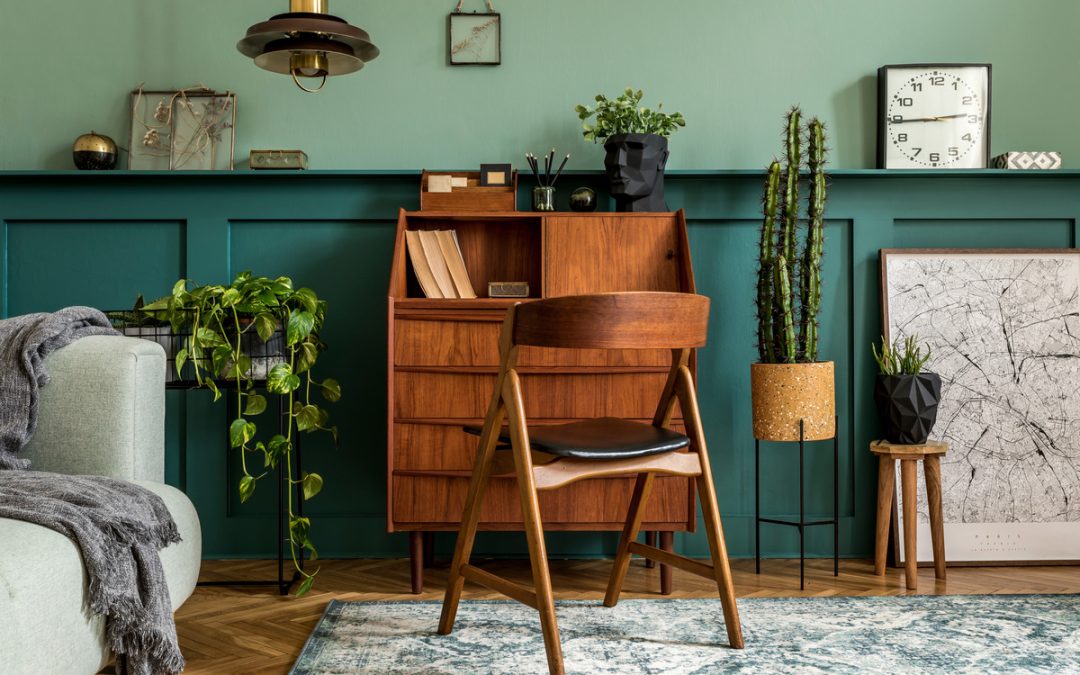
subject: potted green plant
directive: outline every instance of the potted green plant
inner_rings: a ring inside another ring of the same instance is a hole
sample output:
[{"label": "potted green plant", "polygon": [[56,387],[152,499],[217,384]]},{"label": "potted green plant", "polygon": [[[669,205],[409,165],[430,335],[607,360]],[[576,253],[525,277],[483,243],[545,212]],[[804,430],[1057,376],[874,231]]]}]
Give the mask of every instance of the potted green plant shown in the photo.
[{"label": "potted green plant", "polygon": [[[768,168],[763,201],[764,216],[760,235],[757,304],[759,362],[751,365],[753,428],[756,439],[778,441],[817,440],[835,437],[835,404],[834,363],[818,360],[820,341],[817,322],[821,298],[821,264],[826,196],[824,125],[816,118],[803,127],[800,110],[794,107],[786,116],[784,164],[774,160]],[[796,235],[801,223],[800,184],[808,183],[805,213],[806,238],[801,251],[797,250]],[[803,137],[807,141],[806,174],[803,174]]]},{"label": "potted green plant", "polygon": [[605,166],[618,211],[668,211],[664,197],[663,174],[669,154],[667,139],[687,123],[681,113],[665,113],[659,103],[655,110],[639,105],[644,95],[642,91],[628,88],[614,100],[600,94],[595,97],[596,107],[578,105],[575,109],[582,124],[584,139],[603,144],[606,151]]},{"label": "potted green plant", "polygon": [[880,353],[873,343],[872,352],[879,369],[875,385],[874,396],[885,431],[885,437],[889,442],[901,444],[922,444],[926,442],[936,422],[937,411],[941,395],[941,380],[938,374],[921,370],[931,358],[930,345],[918,346],[918,336],[911,335],[902,341],[898,337],[891,346],[882,336]]},{"label": "potted green plant", "polygon": [[[331,403],[341,399],[340,383],[330,378],[315,380],[313,370],[326,346],[320,338],[328,304],[308,288],[295,288],[288,277],[256,277],[246,271],[238,274],[230,285],[194,285],[184,278],[175,283],[171,294],[142,307],[140,311],[170,324],[174,332],[186,335],[174,358],[178,377],[189,363],[198,384],[212,391],[215,402],[223,396],[217,382],[229,379],[234,385],[238,415],[229,426],[230,447],[240,450],[242,473],[238,487],[242,503],[252,496],[257,484],[281,463],[290,485],[299,485],[306,501],[321,492],[324,480],[318,473],[293,474],[294,433],[328,432],[337,441],[337,428],[329,425],[329,413],[317,403],[316,395]],[[310,535],[311,519],[297,515],[292,490],[288,490],[288,517],[291,557],[302,579],[296,595],[308,592],[318,571],[310,572],[300,569],[299,560],[306,550],[313,561],[318,556]],[[285,434],[275,434],[265,442],[256,438],[258,430],[254,419],[267,409],[267,399],[255,389],[255,380],[264,380],[267,391],[287,398],[288,424]],[[265,345],[273,345],[275,340],[282,340],[271,366],[252,361],[255,353],[265,358]],[[262,468],[254,469],[248,455],[262,458]]]}]

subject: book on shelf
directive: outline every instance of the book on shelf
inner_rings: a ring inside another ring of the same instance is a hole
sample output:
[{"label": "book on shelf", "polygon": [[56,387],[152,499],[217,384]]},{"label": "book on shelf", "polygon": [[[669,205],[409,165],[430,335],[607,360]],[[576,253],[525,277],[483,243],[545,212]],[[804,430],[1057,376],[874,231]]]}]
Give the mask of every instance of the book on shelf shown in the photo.
[{"label": "book on shelf", "polygon": [[441,298],[445,297],[442,293],[434,277],[422,247],[419,231],[405,230],[408,255],[417,279],[425,296],[429,298]]},{"label": "book on shelf", "polygon": [[417,279],[425,296],[429,298],[477,298],[468,275],[455,230],[405,230],[408,255]]},{"label": "book on shelf", "polygon": [[455,298],[459,297],[456,291],[452,280],[447,262],[442,252],[437,233],[432,230],[420,230],[419,235],[423,251],[434,278],[438,286],[443,298]]},{"label": "book on shelf", "polygon": [[477,298],[476,294],[468,274],[455,230],[440,230],[436,232],[440,248],[447,265],[457,293],[459,298]]}]

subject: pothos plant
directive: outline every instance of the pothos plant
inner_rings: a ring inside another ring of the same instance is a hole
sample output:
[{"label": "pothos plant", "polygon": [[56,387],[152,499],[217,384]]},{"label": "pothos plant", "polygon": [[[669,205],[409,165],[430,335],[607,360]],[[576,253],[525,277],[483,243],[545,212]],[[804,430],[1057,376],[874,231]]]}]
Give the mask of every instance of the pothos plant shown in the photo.
[{"label": "pothos plant", "polygon": [[[245,502],[253,495],[257,482],[282,464],[290,485],[300,485],[306,501],[321,491],[324,479],[317,473],[293,474],[294,432],[328,432],[337,443],[337,428],[328,424],[329,413],[316,402],[315,394],[332,403],[341,399],[341,385],[334,379],[315,380],[313,369],[325,345],[320,338],[328,304],[308,288],[295,288],[288,277],[254,277],[248,270],[237,275],[230,285],[194,285],[184,278],[175,284],[170,295],[143,306],[141,310],[170,324],[174,332],[188,334],[174,358],[178,377],[189,362],[199,385],[211,391],[216,402],[223,394],[217,383],[223,380],[234,382],[238,416],[229,425],[230,446],[240,450],[242,474],[239,484],[240,501]],[[257,439],[255,418],[267,410],[267,399],[256,390],[251,357],[245,350],[253,331],[264,344],[284,327],[284,357],[265,374],[267,392],[287,397],[288,422],[286,434],[275,434],[266,442]],[[306,594],[319,570],[310,573],[300,568],[299,559],[307,550],[314,561],[318,555],[310,537],[310,518],[297,516],[291,488],[288,492],[288,514],[291,558],[302,579],[296,595]],[[253,470],[248,460],[252,454],[263,459],[261,468]]]},{"label": "pothos plant", "polygon": [[[595,95],[596,105],[594,109],[584,105],[576,106],[575,111],[582,122],[582,132],[585,139],[598,143],[603,143],[611,136],[630,133],[653,134],[667,138],[687,125],[681,112],[667,113],[662,111],[663,103],[658,104],[655,110],[640,105],[644,91],[628,88],[619,96],[611,100],[602,94]],[[595,123],[590,123],[589,119],[595,116]]]}]

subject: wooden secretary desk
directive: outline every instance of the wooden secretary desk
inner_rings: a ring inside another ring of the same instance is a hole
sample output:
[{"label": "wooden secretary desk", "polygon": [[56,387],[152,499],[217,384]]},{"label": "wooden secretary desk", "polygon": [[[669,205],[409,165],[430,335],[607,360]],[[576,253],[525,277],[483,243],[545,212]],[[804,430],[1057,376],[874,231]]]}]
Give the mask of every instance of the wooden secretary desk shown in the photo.
[{"label": "wooden secretary desk", "polygon": [[[463,424],[482,424],[499,364],[498,337],[506,307],[529,299],[485,298],[489,281],[528,281],[532,299],[613,291],[695,291],[684,213],[659,213],[401,212],[398,218],[389,289],[388,316],[388,405],[387,531],[409,531],[413,592],[421,592],[423,564],[430,564],[432,532],[458,530],[477,446],[477,437],[463,432]],[[518,360],[529,421],[540,425],[608,415],[650,423],[672,359],[669,351],[598,350],[588,351],[522,348]],[[543,525],[548,530],[622,530],[631,495],[634,477],[588,479],[540,496]],[[455,230],[477,299],[428,299],[423,295],[408,258],[405,230]],[[657,477],[642,527],[650,538],[659,531],[661,547],[670,548],[673,531],[693,530],[696,522],[692,478]],[[488,489],[481,517],[481,530],[513,530],[521,528],[519,497],[513,477],[494,477]],[[670,571],[661,568],[662,591],[670,591]],[[681,417],[677,410],[675,423],[681,430]]]}]

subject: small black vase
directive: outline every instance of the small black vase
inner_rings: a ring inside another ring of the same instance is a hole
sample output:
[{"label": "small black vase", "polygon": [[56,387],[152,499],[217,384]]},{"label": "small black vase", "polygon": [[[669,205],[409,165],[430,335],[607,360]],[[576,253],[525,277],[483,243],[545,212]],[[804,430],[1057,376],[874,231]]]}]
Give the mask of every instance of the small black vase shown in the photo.
[{"label": "small black vase", "polygon": [[885,431],[885,437],[890,443],[907,444],[922,444],[926,442],[935,423],[941,391],[941,378],[935,373],[921,373],[917,375],[877,375],[874,396]]}]

